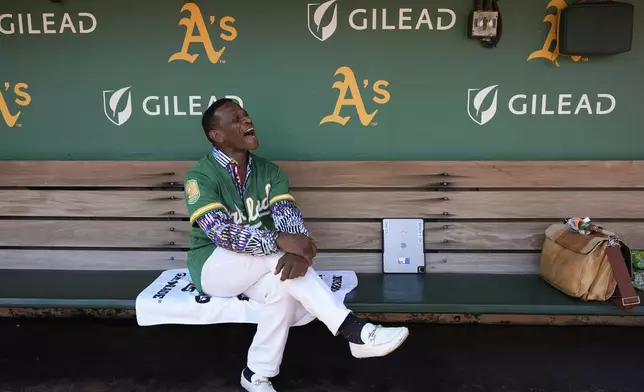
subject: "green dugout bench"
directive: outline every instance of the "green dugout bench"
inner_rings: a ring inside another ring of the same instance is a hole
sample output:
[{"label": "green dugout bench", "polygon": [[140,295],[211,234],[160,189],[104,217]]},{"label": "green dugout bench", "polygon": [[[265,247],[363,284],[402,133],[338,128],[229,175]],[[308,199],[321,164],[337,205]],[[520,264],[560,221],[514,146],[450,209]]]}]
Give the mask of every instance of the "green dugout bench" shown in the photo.
[{"label": "green dugout bench", "polygon": [[[359,276],[359,287],[345,298],[350,309],[383,320],[447,322],[590,323],[643,323],[644,306],[625,312],[610,303],[585,302],[564,296],[539,278],[538,272],[540,251],[546,227],[570,215],[587,216],[618,233],[632,249],[644,249],[644,161],[576,162],[277,162],[290,177],[292,189],[319,250],[315,268],[319,270],[354,270]],[[183,177],[194,162],[100,162],[0,161],[0,314],[4,316],[66,313],[74,314],[103,311],[113,314],[133,312],[136,296],[164,270],[185,267],[189,227],[184,201]],[[425,221],[426,274],[417,275],[382,275],[381,217],[423,217]]]}]

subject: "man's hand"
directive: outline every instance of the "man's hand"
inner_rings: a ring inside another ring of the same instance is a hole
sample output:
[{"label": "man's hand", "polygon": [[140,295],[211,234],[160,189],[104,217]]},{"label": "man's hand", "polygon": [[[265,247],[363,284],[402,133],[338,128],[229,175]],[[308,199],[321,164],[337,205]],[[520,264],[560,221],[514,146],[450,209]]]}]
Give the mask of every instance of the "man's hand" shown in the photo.
[{"label": "man's hand", "polygon": [[280,280],[284,281],[288,279],[294,279],[305,275],[309,266],[309,262],[305,258],[291,253],[287,253],[280,258],[277,264],[274,274],[276,275],[282,272]]},{"label": "man's hand", "polygon": [[276,243],[279,249],[286,253],[297,255],[303,258],[308,262],[309,266],[312,265],[312,261],[316,254],[317,250],[315,242],[310,238],[301,234],[293,234],[279,233]]}]

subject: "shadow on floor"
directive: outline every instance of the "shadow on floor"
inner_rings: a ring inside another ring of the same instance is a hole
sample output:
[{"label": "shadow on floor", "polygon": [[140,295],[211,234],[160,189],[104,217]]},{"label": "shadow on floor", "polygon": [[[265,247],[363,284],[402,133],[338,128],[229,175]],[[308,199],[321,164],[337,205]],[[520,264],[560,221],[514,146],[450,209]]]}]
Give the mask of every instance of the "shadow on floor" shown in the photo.
[{"label": "shadow on floor", "polygon": [[[360,360],[351,357],[347,344],[341,337],[333,337],[319,322],[293,329],[287,347],[281,374],[273,381],[279,392],[346,392],[353,391],[402,392],[472,392],[476,391],[581,392],[644,391],[644,338],[644,329],[620,327],[555,327],[411,325],[411,336],[398,351],[385,358]],[[18,320],[0,319],[0,391],[66,392],[87,391],[241,391],[238,380],[254,330],[252,325],[179,326],[138,327],[134,320],[109,321],[85,320]]]}]

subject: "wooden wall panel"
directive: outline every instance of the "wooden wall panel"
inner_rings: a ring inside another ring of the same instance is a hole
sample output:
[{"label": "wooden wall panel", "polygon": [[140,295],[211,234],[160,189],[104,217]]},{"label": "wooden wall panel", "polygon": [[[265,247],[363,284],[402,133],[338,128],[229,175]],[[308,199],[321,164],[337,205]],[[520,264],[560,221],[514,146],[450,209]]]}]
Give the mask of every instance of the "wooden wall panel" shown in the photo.
[{"label": "wooden wall panel", "polygon": [[[570,191],[515,192],[509,191],[463,192],[376,191],[368,192],[299,191],[294,193],[304,216],[308,218],[358,219],[363,218],[379,219],[383,217],[418,217],[440,219],[501,219],[505,218],[520,219],[559,219],[569,215],[590,216],[596,219],[613,218],[617,219],[644,218],[644,194],[638,191],[598,192]],[[56,191],[34,190],[0,190],[0,216],[87,217],[177,218],[187,216],[183,193],[170,191]]]},{"label": "wooden wall panel", "polygon": [[[127,248],[189,248],[189,224],[185,221],[123,221],[63,220],[0,220],[0,247],[104,247]],[[425,248],[430,251],[495,250],[540,250],[544,240],[544,231],[551,222],[429,222],[425,224]],[[376,222],[326,222],[314,221],[306,224],[320,250],[382,250],[381,224]],[[612,222],[604,225],[618,234],[632,249],[644,249],[644,222]]]},{"label": "wooden wall panel", "polygon": [[37,190],[0,190],[0,216],[74,217],[126,217],[135,218],[150,217],[159,218],[163,217],[170,218],[186,217],[187,213],[182,192],[168,191],[59,191]]},{"label": "wooden wall panel", "polygon": [[[561,219],[543,222],[448,222],[442,223],[428,222],[425,226],[425,242],[427,250],[441,250],[445,251],[454,250],[541,250],[544,241],[546,228],[553,223],[560,223]],[[644,249],[644,222],[599,222],[607,228],[619,234],[623,241],[635,249]]]},{"label": "wooden wall panel", "polygon": [[128,248],[189,248],[189,223],[185,221],[102,221],[32,220],[0,220],[0,246],[43,247],[105,247]]},{"label": "wooden wall panel", "polygon": [[584,188],[611,187],[644,188],[644,161],[575,161],[571,162],[559,161],[542,162],[520,161],[447,161],[438,161],[406,162],[308,162],[280,163],[290,177],[294,187],[329,187],[333,188],[360,187],[412,188],[423,187],[443,187],[446,181],[448,187],[483,188],[563,188],[580,187]]},{"label": "wooden wall panel", "polygon": [[58,187],[65,186],[102,186],[135,187],[166,186],[172,181],[183,186],[185,174],[195,162],[170,161],[168,162],[156,161],[34,161],[0,161],[0,185],[5,187],[42,186]]},{"label": "wooden wall panel", "polygon": [[[186,267],[186,252],[160,251],[124,251],[116,250],[112,251],[74,250],[32,250],[0,249],[0,269],[52,269],[75,270],[160,270]],[[352,270],[358,273],[377,273],[382,271],[380,254],[372,253],[341,254],[335,253],[320,253],[315,259],[313,267],[317,270]]]},{"label": "wooden wall panel", "polygon": [[346,249],[355,250],[382,250],[382,233],[381,224],[377,222],[318,222],[314,221],[305,223],[313,239],[314,238],[319,249],[337,249],[342,250]]},{"label": "wooden wall panel", "polygon": [[592,192],[574,191],[511,192],[505,191],[463,192],[383,192],[354,192],[303,191],[294,193],[305,217],[316,218],[343,218],[347,219],[393,217],[407,217],[471,219],[527,219],[538,218],[542,219],[563,218],[569,215],[576,216],[590,216],[597,219],[606,218],[644,218],[644,194],[638,191],[623,191],[619,192],[601,191]]},{"label": "wooden wall panel", "polygon": [[[188,221],[105,221],[83,220],[0,220],[0,247],[104,247],[127,248],[188,248],[190,227]],[[380,223],[342,222],[311,222],[306,225],[320,249],[381,250],[381,242]]]},{"label": "wooden wall panel", "polygon": [[[0,249],[0,269],[46,269],[91,270],[160,270],[174,268],[184,268],[186,264],[186,253],[177,251],[129,251],[57,250],[32,250]],[[427,273],[483,273],[528,274],[538,273],[539,254],[481,253],[428,253],[426,257]],[[321,253],[315,259],[314,268],[318,270],[352,270],[358,273],[382,273],[382,255],[378,253]]]},{"label": "wooden wall panel", "polygon": [[[398,188],[443,187],[443,182],[448,182],[448,187],[485,188],[568,188],[575,187],[589,188],[604,187],[644,188],[644,161],[546,161],[542,162],[518,161],[484,161],[452,162],[448,161],[396,162],[278,162],[289,176],[293,187],[366,188]],[[165,186],[172,182],[182,185],[186,173],[195,162],[189,161],[5,161],[0,163],[0,186],[111,186],[136,187]]]},{"label": "wooden wall panel", "polygon": [[[494,273],[511,274],[538,273],[539,252],[545,228],[569,215],[586,216],[621,234],[623,240],[634,249],[644,249],[644,161],[606,161],[602,162],[277,162],[290,177],[298,203],[308,221],[307,226],[321,250],[334,251],[320,253],[316,261],[316,269],[350,269],[359,272],[381,272],[381,253],[351,253],[342,251],[382,251],[380,222],[359,220],[387,217],[421,217],[431,220],[425,224],[427,273]],[[111,250],[50,250],[0,249],[0,268],[35,268],[112,270],[185,268],[185,252],[166,249],[189,247],[189,230],[182,186],[185,174],[194,162],[8,162],[0,162],[0,247],[115,248]],[[103,186],[132,188],[128,190],[32,190],[7,188],[28,186],[63,187],[88,187]],[[121,248],[161,248],[165,251],[125,250]],[[169,186],[176,190],[152,190],[144,188]],[[643,221],[601,222],[606,219]],[[102,218],[143,219],[113,221]],[[83,218],[79,220],[59,220],[60,217]],[[2,219],[17,216],[37,219]],[[167,218],[147,222],[147,218]]]},{"label": "wooden wall panel", "polygon": [[186,252],[176,251],[124,251],[120,250],[108,251],[82,250],[34,250],[0,249],[0,269],[57,269],[80,270],[162,270],[174,268],[184,268],[186,264]]}]

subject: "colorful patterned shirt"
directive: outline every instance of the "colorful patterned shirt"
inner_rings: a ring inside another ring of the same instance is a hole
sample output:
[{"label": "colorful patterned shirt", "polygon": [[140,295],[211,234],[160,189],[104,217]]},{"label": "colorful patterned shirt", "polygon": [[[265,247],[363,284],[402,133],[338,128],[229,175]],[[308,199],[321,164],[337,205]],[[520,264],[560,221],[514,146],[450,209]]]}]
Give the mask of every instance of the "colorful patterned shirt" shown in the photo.
[{"label": "colorful patterned shirt", "polygon": [[191,235],[191,246],[188,255],[188,265],[194,285],[201,291],[201,271],[204,263],[217,246],[233,251],[257,256],[273,254],[278,251],[276,240],[279,232],[309,235],[291,192],[288,178],[278,166],[262,158],[249,154],[244,180],[239,174],[238,163],[218,149],[214,149],[211,154],[203,158],[187,173],[185,186],[186,200],[192,228]]}]

